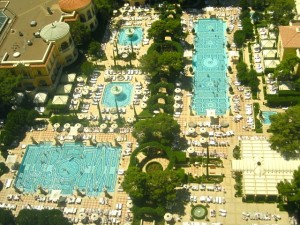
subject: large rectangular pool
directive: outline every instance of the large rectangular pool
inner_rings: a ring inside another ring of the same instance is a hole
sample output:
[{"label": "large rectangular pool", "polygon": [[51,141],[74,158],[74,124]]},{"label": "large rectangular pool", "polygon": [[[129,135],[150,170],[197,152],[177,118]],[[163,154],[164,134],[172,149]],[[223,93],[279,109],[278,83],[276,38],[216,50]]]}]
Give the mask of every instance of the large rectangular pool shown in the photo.
[{"label": "large rectangular pool", "polygon": [[227,66],[226,41],[225,34],[226,28],[226,24],[224,21],[216,19],[200,19],[195,24],[195,32],[196,32],[194,44],[195,48],[195,52],[193,56],[193,68],[195,72],[194,74],[193,85],[194,93],[192,103],[192,108],[196,115],[207,115],[207,110],[215,110],[215,115],[224,115],[229,108],[228,87],[228,83],[226,74],[227,70]]},{"label": "large rectangular pool", "polygon": [[61,194],[72,194],[75,188],[75,187],[84,192],[90,196],[98,196],[105,186],[109,192],[113,192],[115,187],[121,152],[120,148],[113,147],[109,144],[104,143],[97,146],[86,146],[82,144],[66,143],[61,146],[55,146],[50,143],[44,143],[46,144],[32,145],[28,146],[17,175],[15,183],[16,187],[26,193],[32,193],[37,191],[37,187],[39,186],[46,190],[61,190]]}]

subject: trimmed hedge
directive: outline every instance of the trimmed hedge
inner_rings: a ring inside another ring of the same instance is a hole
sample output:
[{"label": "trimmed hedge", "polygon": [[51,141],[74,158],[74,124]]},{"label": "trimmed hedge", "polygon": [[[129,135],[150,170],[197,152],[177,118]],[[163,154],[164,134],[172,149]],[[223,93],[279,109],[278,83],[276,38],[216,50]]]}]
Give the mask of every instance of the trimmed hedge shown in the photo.
[{"label": "trimmed hedge", "polygon": [[[149,111],[152,112],[161,108],[163,109],[165,113],[173,113],[174,111],[174,106],[173,108],[174,103],[174,99],[173,96],[169,96],[165,94],[159,93],[155,95],[153,95],[148,99],[147,103]],[[165,100],[165,104],[159,104],[158,101],[159,98],[161,98]]]},{"label": "trimmed hedge", "polygon": [[154,84],[150,84],[149,88],[152,93],[158,93],[160,88],[166,88],[166,90],[167,94],[172,95],[174,92],[174,88],[175,90],[174,84],[165,82],[159,82],[161,83]]},{"label": "trimmed hedge", "polygon": [[300,100],[299,96],[285,96],[271,95],[267,95],[266,97],[267,101],[267,105],[270,107],[286,107],[293,106],[299,104],[300,104]]},{"label": "trimmed hedge", "polygon": [[278,94],[280,97],[287,96],[300,96],[300,92],[299,91],[287,90],[279,90]]}]

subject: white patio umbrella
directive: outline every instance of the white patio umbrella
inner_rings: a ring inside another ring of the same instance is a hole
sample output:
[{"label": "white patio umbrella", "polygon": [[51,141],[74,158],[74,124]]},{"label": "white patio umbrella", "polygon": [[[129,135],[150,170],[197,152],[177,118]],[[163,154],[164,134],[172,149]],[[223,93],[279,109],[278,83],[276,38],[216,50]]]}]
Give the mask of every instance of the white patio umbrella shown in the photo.
[{"label": "white patio umbrella", "polygon": [[106,123],[102,123],[100,126],[101,129],[106,129],[107,128],[107,124]]},{"label": "white patio umbrella", "polygon": [[129,208],[129,209],[133,207],[133,205],[132,201],[128,201],[126,204],[127,208]]},{"label": "white patio umbrella", "polygon": [[90,131],[88,127],[84,127],[84,132],[86,133]]},{"label": "white patio umbrella", "polygon": [[82,124],[78,123],[76,123],[75,126],[77,129],[81,129],[82,128]]},{"label": "white patio umbrella", "polygon": [[147,104],[143,102],[141,105],[142,110],[143,109],[147,107]]},{"label": "white patio umbrella", "polygon": [[135,90],[135,94],[140,95],[142,94],[142,91],[140,90]]},{"label": "white patio umbrella", "polygon": [[118,126],[116,123],[113,123],[111,126],[111,128],[115,129],[119,127]]},{"label": "white patio umbrella", "polygon": [[188,130],[189,133],[191,134],[195,133],[196,130],[194,129],[196,128],[190,127]]},{"label": "white patio umbrella", "polygon": [[71,125],[69,123],[65,123],[67,124],[64,124],[64,129],[66,129],[66,130],[70,128]]},{"label": "white patio umbrella", "polygon": [[114,114],[112,118],[114,121],[118,119],[118,115],[116,114],[115,115]]},{"label": "white patio umbrella", "polygon": [[187,152],[190,154],[194,153],[195,151],[194,147],[190,146],[192,147],[187,148]]},{"label": "white patio umbrella", "polygon": [[197,124],[194,122],[192,121],[188,123],[189,128],[190,127],[194,127],[193,128],[197,127]]},{"label": "white patio umbrella", "polygon": [[83,90],[82,95],[88,95],[89,94],[89,90]]},{"label": "white patio umbrella", "polygon": [[133,123],[134,122],[134,118],[130,117],[129,119],[128,117],[126,121],[129,123]]},{"label": "white patio umbrella", "polygon": [[202,127],[200,129],[200,133],[204,134],[205,133],[207,132],[206,128]]},{"label": "white patio umbrella", "polygon": [[94,212],[91,216],[91,220],[94,222],[98,220],[99,219],[99,215],[95,213]]},{"label": "white patio umbrella", "polygon": [[83,80],[84,82],[83,77],[79,76],[79,78],[78,76],[76,80],[78,81],[76,82],[83,82]]},{"label": "white patio umbrella", "polygon": [[207,142],[207,138],[203,137],[200,138],[200,143],[206,143]]},{"label": "white patio umbrella", "polygon": [[78,116],[77,116],[79,120],[80,120],[84,119],[84,115],[82,114],[78,114]]},{"label": "white patio umbrella", "polygon": [[87,218],[87,214],[83,212],[79,214],[79,219],[82,221],[86,219]]},{"label": "white patio umbrella", "polygon": [[142,99],[143,102],[147,102],[149,98],[148,96],[144,96]]},{"label": "white patio umbrella", "polygon": [[171,213],[166,213],[164,216],[164,220],[167,221],[171,221],[173,217]]},{"label": "white patio umbrella", "polygon": [[180,88],[176,88],[175,91],[175,93],[181,93],[181,89]]},{"label": "white patio umbrella", "polygon": [[176,109],[177,109],[181,107],[180,104],[176,103],[172,106]]},{"label": "white patio umbrella", "polygon": [[179,95],[175,95],[174,98],[175,101],[179,101],[183,98]]},{"label": "white patio umbrella", "polygon": [[56,131],[60,126],[60,124],[59,123],[55,123],[53,126]]}]

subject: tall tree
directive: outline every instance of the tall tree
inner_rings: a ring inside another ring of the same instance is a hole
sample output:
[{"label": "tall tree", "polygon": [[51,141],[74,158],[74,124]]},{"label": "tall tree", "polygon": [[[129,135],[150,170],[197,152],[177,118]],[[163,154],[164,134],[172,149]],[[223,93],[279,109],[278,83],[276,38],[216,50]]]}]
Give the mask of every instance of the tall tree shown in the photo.
[{"label": "tall tree", "polygon": [[10,70],[2,69],[0,71],[0,104],[8,105],[11,104],[11,101],[15,91],[17,87],[20,83],[22,77],[21,74],[18,74],[14,75]]},{"label": "tall tree", "polygon": [[294,14],[295,2],[294,0],[271,0],[273,1],[269,1],[270,5],[269,9],[272,11],[271,21],[275,26],[284,25],[288,25],[289,21],[294,18]]},{"label": "tall tree", "polygon": [[72,35],[75,45],[83,45],[88,44],[91,39],[91,32],[84,24],[79,21],[77,21],[70,24],[70,31]]},{"label": "tall tree", "polygon": [[9,210],[5,210],[7,209],[0,208],[0,224],[3,225],[15,225],[15,219],[11,211]]},{"label": "tall tree", "polygon": [[137,140],[140,143],[144,143],[152,141],[156,141],[162,144],[167,145],[173,143],[175,137],[180,131],[180,127],[176,120],[175,121],[171,115],[164,114],[160,113],[162,114],[159,114],[154,117],[136,122],[134,126],[133,135]]},{"label": "tall tree", "polygon": [[234,43],[235,43],[237,47],[241,48],[243,45],[246,39],[246,36],[244,31],[242,30],[237,30],[234,34]]},{"label": "tall tree", "polygon": [[298,170],[294,171],[293,178],[291,182],[285,180],[278,183],[277,188],[280,195],[282,196],[289,206],[289,208],[292,208],[299,211],[300,209],[300,168],[299,166]]},{"label": "tall tree", "polygon": [[285,59],[284,59],[279,63],[275,69],[274,74],[277,78],[279,80],[283,81],[292,80],[295,74],[295,69],[296,65],[300,63],[300,59],[295,55],[287,55]]},{"label": "tall tree", "polygon": [[276,150],[284,155],[289,158],[292,157],[299,157],[300,141],[300,106],[296,106],[289,108],[286,112],[273,115],[270,117],[271,121],[271,125],[269,130],[272,134],[269,140],[271,144],[272,149]]}]

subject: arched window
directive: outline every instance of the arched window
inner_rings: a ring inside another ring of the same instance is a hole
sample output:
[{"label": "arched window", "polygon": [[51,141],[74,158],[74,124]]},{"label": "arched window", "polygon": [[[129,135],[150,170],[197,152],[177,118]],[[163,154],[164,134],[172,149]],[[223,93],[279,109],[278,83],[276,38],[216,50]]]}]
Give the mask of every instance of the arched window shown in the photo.
[{"label": "arched window", "polygon": [[66,50],[69,46],[68,42],[64,41],[66,42],[64,42],[61,44],[61,48],[60,48],[62,52]]},{"label": "arched window", "polygon": [[87,14],[88,19],[89,21],[92,17],[90,9],[89,11],[88,9]]},{"label": "arched window", "polygon": [[82,22],[86,22],[86,19],[84,14],[80,14],[80,21]]}]

